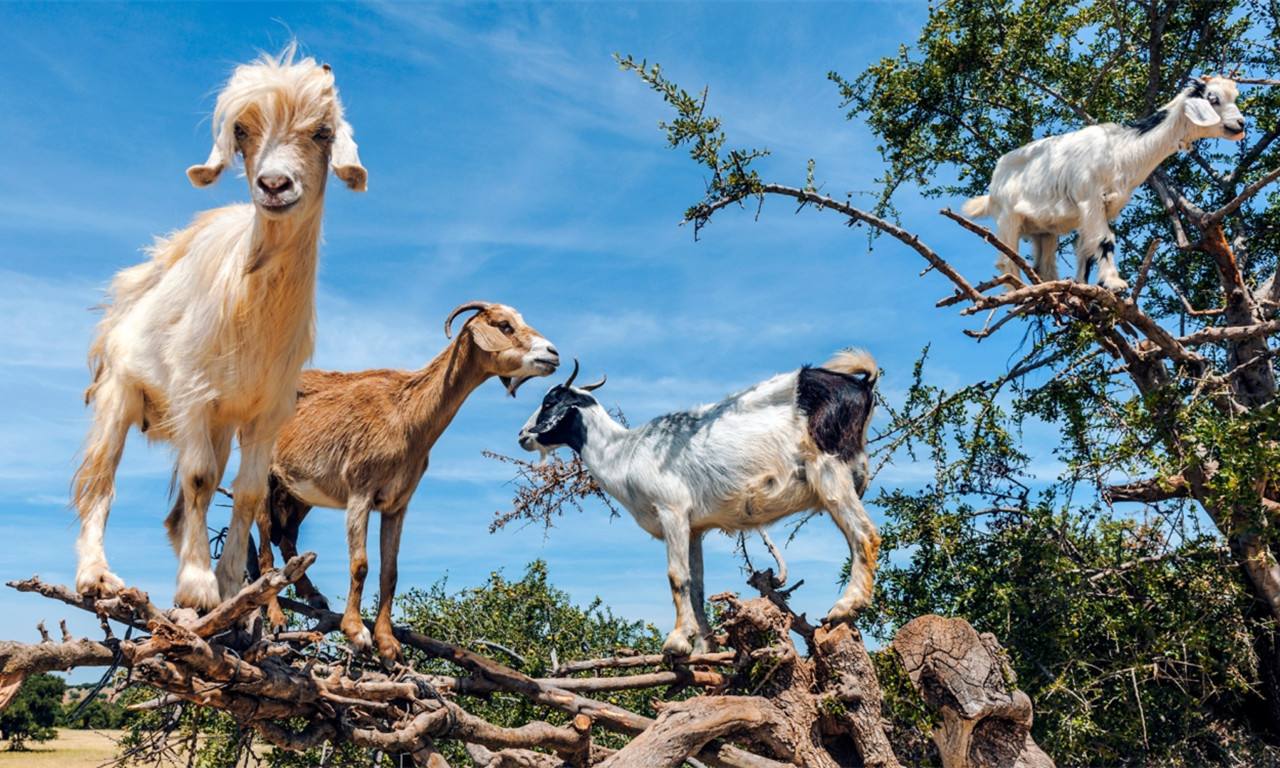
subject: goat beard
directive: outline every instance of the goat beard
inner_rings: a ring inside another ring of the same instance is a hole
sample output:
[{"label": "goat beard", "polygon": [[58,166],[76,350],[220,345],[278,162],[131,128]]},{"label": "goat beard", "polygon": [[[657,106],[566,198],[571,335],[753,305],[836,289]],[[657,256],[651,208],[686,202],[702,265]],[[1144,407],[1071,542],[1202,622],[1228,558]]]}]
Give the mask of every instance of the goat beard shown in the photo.
[{"label": "goat beard", "polygon": [[509,395],[514,398],[520,386],[531,378],[527,376],[510,377],[508,376],[499,376],[499,379]]},{"label": "goat beard", "polygon": [[555,453],[555,448],[548,448],[538,443],[536,450],[539,455],[538,461],[536,462],[538,466],[546,466],[548,463],[548,457]]}]

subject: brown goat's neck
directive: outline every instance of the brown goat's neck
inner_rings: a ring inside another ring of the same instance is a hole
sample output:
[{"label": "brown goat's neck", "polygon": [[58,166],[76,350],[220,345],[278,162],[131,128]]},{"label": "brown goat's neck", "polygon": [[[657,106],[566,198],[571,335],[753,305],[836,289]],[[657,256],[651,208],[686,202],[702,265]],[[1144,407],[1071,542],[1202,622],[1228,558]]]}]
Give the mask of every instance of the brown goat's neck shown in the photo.
[{"label": "brown goat's neck", "polygon": [[472,345],[468,333],[464,332],[423,368],[410,375],[405,388],[405,410],[413,440],[425,449],[429,449],[448,426],[467,397],[491,375],[480,363],[481,352]]}]

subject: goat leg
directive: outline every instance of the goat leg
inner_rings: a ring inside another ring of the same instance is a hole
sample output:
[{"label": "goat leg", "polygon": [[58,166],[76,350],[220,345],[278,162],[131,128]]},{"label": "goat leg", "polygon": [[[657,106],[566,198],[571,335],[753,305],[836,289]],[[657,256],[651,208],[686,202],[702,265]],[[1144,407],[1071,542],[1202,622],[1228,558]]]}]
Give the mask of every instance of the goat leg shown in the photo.
[{"label": "goat leg", "polygon": [[[265,503],[259,506],[256,522],[260,540],[257,556],[259,573],[264,574],[274,569],[274,561],[271,549],[271,523],[269,511]],[[266,606],[266,612],[269,628],[273,630],[283,629],[287,622],[278,601],[277,595],[273,593],[268,599]]]},{"label": "goat leg", "polygon": [[694,649],[689,639],[698,633],[691,598],[690,551],[690,526],[687,512],[673,510],[659,509],[658,513],[660,518],[667,550],[669,582],[676,611],[676,624],[663,643],[662,650],[665,655],[676,657],[690,656]]},{"label": "goat leg", "polygon": [[371,510],[371,500],[364,496],[352,495],[348,500],[346,519],[350,566],[350,584],[347,603],[340,626],[348,640],[357,651],[368,651],[372,645],[371,636],[362,619],[361,610],[362,593],[368,570],[367,555],[367,533],[368,521]]},{"label": "goat leg", "polygon": [[380,529],[380,562],[379,605],[373,633],[376,646],[380,655],[390,660],[398,660],[401,654],[401,644],[394,636],[391,615],[398,575],[397,558],[406,508],[402,508],[382,515]]},{"label": "goat leg", "polygon": [[[311,607],[328,610],[329,606],[327,599],[320,592],[305,573],[294,584],[294,591],[297,596]],[[297,543],[298,528],[296,524],[287,527],[280,534],[279,548],[283,559],[286,562],[298,556]]]}]

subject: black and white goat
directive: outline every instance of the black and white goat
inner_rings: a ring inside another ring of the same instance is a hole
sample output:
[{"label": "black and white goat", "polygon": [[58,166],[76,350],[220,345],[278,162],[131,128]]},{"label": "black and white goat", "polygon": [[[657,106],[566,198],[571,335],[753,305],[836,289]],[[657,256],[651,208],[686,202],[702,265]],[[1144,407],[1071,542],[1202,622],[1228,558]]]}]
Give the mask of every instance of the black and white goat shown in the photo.
[{"label": "black and white goat", "polygon": [[669,579],[677,614],[675,627],[663,644],[664,653],[680,656],[704,647],[710,631],[704,611],[702,536],[710,529],[733,531],[759,529],[785,516],[815,508],[827,511],[848,540],[852,565],[848,586],[826,618],[830,621],[847,620],[870,602],[879,538],[859,499],[869,480],[865,435],[873,408],[873,390],[878,372],[873,357],[862,351],[844,351],[820,367],[806,367],[768,379],[721,402],[661,416],[633,430],[616,422],[590,393],[605,382],[574,388],[578,365],[565,383],[552,388],[520,433],[519,442],[525,450],[547,452],[564,445],[578,453],[599,485],[628,509],[642,529],[666,542]]},{"label": "black and white goat", "polygon": [[[1000,241],[1016,251],[1022,237],[1033,241],[1036,273],[1044,280],[1057,280],[1056,252],[1060,235],[1078,231],[1075,251],[1077,264],[1076,281],[1087,283],[1092,265],[1097,264],[1100,284],[1111,291],[1127,290],[1127,282],[1120,277],[1115,262],[1115,237],[1108,223],[1117,217],[1134,192],[1166,157],[1202,138],[1223,138],[1237,142],[1244,137],[1245,119],[1235,104],[1238,92],[1235,82],[1224,77],[1207,77],[1192,81],[1175,98],[1147,118],[1127,125],[1112,123],[1092,125],[1070,133],[1038,139],[999,158],[993,173],[988,194],[968,200],[962,209],[968,217],[994,217]],[[996,262],[1002,273],[1016,276],[1016,266],[1002,254]]]}]

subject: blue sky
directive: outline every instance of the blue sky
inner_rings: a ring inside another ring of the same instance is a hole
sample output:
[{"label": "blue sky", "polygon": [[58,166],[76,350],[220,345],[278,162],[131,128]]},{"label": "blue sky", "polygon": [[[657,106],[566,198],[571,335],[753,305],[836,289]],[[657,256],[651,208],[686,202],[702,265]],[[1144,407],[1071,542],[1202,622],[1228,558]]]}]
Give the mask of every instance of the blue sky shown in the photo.
[{"label": "blue sky", "polygon": [[[882,167],[866,127],[845,120],[827,70],[853,74],[917,35],[925,4],[592,4],[535,5],[0,5],[0,126],[6,167],[0,185],[0,577],[74,581],[76,519],[66,506],[68,482],[87,423],[85,354],[103,288],[116,270],[137,262],[153,235],[183,226],[198,210],[247,199],[245,181],[229,173],[213,189],[192,189],[183,170],[207,156],[212,97],[233,66],[296,36],[305,51],[332,65],[370,177],[366,195],[330,185],[320,268],[317,368],[420,367],[443,347],[443,316],[462,300],[483,299],[513,304],[589,376],[610,375],[601,397],[636,423],[668,410],[705,402],[848,345],[867,346],[885,369],[883,392],[896,403],[921,346],[934,342],[932,379],[947,386],[984,377],[1004,367],[1021,334],[976,343],[960,334],[958,311],[932,308],[948,287],[911,252],[885,239],[874,245],[835,217],[769,202],[758,222],[747,212],[725,212],[696,241],[679,216],[702,190],[703,174],[683,153],[669,151],[656,123],[669,115],[660,98],[612,62],[613,51],[649,58],[687,88],[711,85],[709,110],[722,116],[733,144],[769,147],[760,169],[771,179],[801,184],[811,156],[828,193],[870,192]],[[517,454],[514,436],[542,393],[535,381],[511,401],[495,381],[476,391],[438,444],[407,519],[401,558],[401,588],[447,578],[456,587],[478,583],[491,569],[516,574],[534,557],[548,560],[553,581],[583,602],[598,594],[619,613],[670,628],[672,617],[662,547],[627,518],[612,520],[600,508],[567,517],[548,533],[534,527],[487,533],[492,513],[510,503],[510,469],[480,456],[485,449]],[[162,530],[170,466],[169,449],[134,439],[127,448],[106,547],[115,572],[165,604],[172,596],[175,561]],[[821,616],[838,595],[836,576],[847,551],[832,522],[822,518],[807,525],[787,550],[800,608]],[[915,199],[902,193],[903,221],[977,280],[991,273],[989,249],[934,213],[945,201]],[[320,555],[311,575],[331,598],[345,593],[342,512],[317,509],[300,542]],[[33,639],[36,620],[69,617],[76,633],[93,634],[94,622],[34,597],[0,589],[5,639]],[[709,541],[709,591],[746,588],[727,536]],[[881,472],[876,485],[909,485],[923,478],[919,469],[902,463]],[[228,510],[218,508],[210,525],[223,525]]]}]

